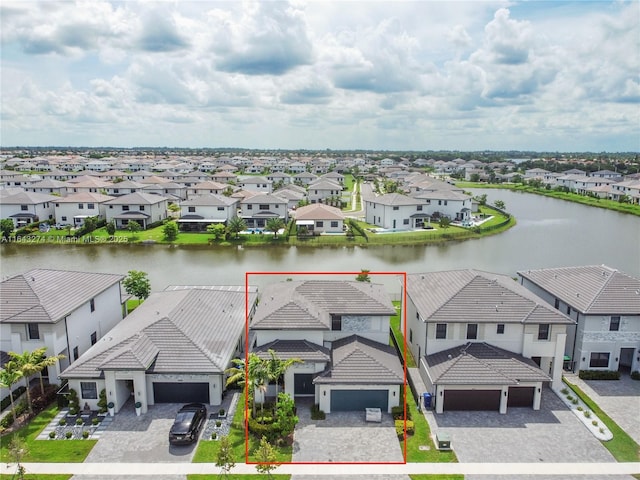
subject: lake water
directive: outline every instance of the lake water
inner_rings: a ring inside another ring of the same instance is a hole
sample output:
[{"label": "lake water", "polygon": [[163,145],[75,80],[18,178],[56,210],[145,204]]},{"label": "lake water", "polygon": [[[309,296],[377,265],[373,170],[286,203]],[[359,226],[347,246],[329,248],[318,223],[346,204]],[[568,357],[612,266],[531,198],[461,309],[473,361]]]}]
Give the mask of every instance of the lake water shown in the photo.
[{"label": "lake water", "polygon": [[[526,193],[487,189],[473,190],[474,194],[487,193],[489,200],[501,199],[517,220],[517,225],[504,233],[480,239],[430,246],[319,247],[250,247],[246,248],[199,246],[134,245],[121,244],[107,245],[30,245],[3,244],[0,248],[0,271],[3,277],[35,268],[50,268],[126,274],[130,269],[148,272],[153,291],[163,290],[167,285],[245,284],[245,272],[284,272],[276,280],[294,276],[291,272],[355,272],[366,269],[376,272],[405,272],[410,273],[471,268],[515,276],[518,270],[594,264],[604,264],[640,278],[640,217],[620,213]],[[272,280],[269,275],[250,275],[251,283],[263,284]],[[397,281],[386,275],[375,279],[384,283]]]}]

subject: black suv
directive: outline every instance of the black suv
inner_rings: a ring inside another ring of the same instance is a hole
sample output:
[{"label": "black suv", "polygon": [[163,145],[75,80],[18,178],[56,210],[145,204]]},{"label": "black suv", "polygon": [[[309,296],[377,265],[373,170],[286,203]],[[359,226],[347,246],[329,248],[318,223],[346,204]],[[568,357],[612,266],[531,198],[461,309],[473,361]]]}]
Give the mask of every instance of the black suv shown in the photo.
[{"label": "black suv", "polygon": [[182,407],[178,412],[169,433],[169,443],[173,445],[182,444],[188,444],[192,443],[198,439],[199,433],[205,422],[207,417],[207,411],[205,405],[198,403],[192,403]]}]

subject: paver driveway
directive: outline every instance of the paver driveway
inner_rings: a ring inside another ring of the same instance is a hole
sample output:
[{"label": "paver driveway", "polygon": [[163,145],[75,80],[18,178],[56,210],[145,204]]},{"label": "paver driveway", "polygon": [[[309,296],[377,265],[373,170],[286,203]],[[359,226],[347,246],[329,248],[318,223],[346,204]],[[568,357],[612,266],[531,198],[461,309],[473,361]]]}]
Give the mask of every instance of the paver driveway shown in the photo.
[{"label": "paver driveway", "polygon": [[384,414],[382,423],[365,422],[364,412],[339,412],[328,414],[326,420],[311,421],[310,410],[310,404],[296,400],[296,404],[300,421],[295,429],[292,462],[403,462],[403,454],[396,434],[392,417],[388,414]]},{"label": "paver driveway", "polygon": [[87,458],[85,462],[148,462],[152,463],[163,462],[191,462],[197,443],[187,446],[170,446],[168,440],[168,433],[173,422],[176,414],[182,404],[161,404],[150,406],[147,413],[137,417],[130,401],[116,415],[112,423],[102,436]]},{"label": "paver driveway", "polygon": [[452,445],[460,462],[615,462],[615,459],[550,389],[545,388],[542,397],[541,409],[537,411],[527,408],[509,408],[507,415],[502,415],[497,412],[449,412],[439,415],[428,412],[427,416],[433,432],[440,430],[448,432],[452,439]]}]

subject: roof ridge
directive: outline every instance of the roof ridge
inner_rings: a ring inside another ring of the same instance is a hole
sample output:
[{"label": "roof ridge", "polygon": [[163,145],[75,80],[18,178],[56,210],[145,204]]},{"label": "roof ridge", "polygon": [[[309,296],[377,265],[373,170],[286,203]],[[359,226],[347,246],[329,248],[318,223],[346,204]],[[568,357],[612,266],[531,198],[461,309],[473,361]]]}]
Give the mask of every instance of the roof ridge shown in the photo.
[{"label": "roof ridge", "polygon": [[477,277],[480,276],[478,271],[474,269],[463,269],[459,270],[449,271],[442,273],[447,273],[456,271],[461,272],[468,272],[473,275],[469,280],[465,282],[462,286],[454,291],[446,300],[442,302],[438,308],[433,311],[431,315],[432,316],[439,312],[442,309],[452,300],[466,287]]},{"label": "roof ridge", "polygon": [[[593,296],[591,301],[585,309],[585,312],[589,310],[598,299],[603,290],[607,287],[614,277],[616,273],[619,273],[619,271],[610,267],[604,265],[600,265],[599,268],[605,269],[609,269],[611,273],[606,280]],[[603,275],[605,273],[603,269]]]},{"label": "roof ridge", "polygon": [[[487,368],[495,372],[507,380],[511,380],[512,379],[502,372],[502,371],[492,364],[484,360],[473,355],[468,355],[474,358],[477,362],[483,365]],[[506,356],[495,347],[485,342],[477,342],[480,344],[494,352],[500,354],[503,358]],[[469,342],[464,350],[466,356],[466,348],[470,347],[473,342]]]}]

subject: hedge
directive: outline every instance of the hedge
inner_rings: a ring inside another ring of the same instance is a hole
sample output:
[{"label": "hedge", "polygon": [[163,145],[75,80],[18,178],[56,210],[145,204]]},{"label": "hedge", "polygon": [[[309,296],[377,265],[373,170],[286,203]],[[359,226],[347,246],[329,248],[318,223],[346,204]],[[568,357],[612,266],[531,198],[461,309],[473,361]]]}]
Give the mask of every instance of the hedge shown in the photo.
[{"label": "hedge", "polygon": [[[398,405],[400,406],[392,407],[392,412],[391,412],[394,419],[395,420],[403,420],[404,418],[404,408],[402,405]],[[407,417],[406,416],[407,420],[412,420],[410,409],[407,407],[406,413]]]},{"label": "hedge", "polygon": [[[395,420],[395,428],[398,438],[403,439],[404,437],[404,420]],[[414,421],[406,420],[406,435],[414,435],[415,431]]]},{"label": "hedge", "polygon": [[633,371],[630,376],[632,380],[640,380],[640,371]]},{"label": "hedge", "polygon": [[585,380],[620,380],[620,371],[600,370],[579,370],[579,378]]},{"label": "hedge", "polygon": [[[9,407],[11,403],[11,399],[10,395],[5,396],[0,403],[0,410],[4,411],[5,409]],[[14,399],[16,399],[26,391],[26,387],[24,386],[20,386],[13,390],[13,395]]]}]

